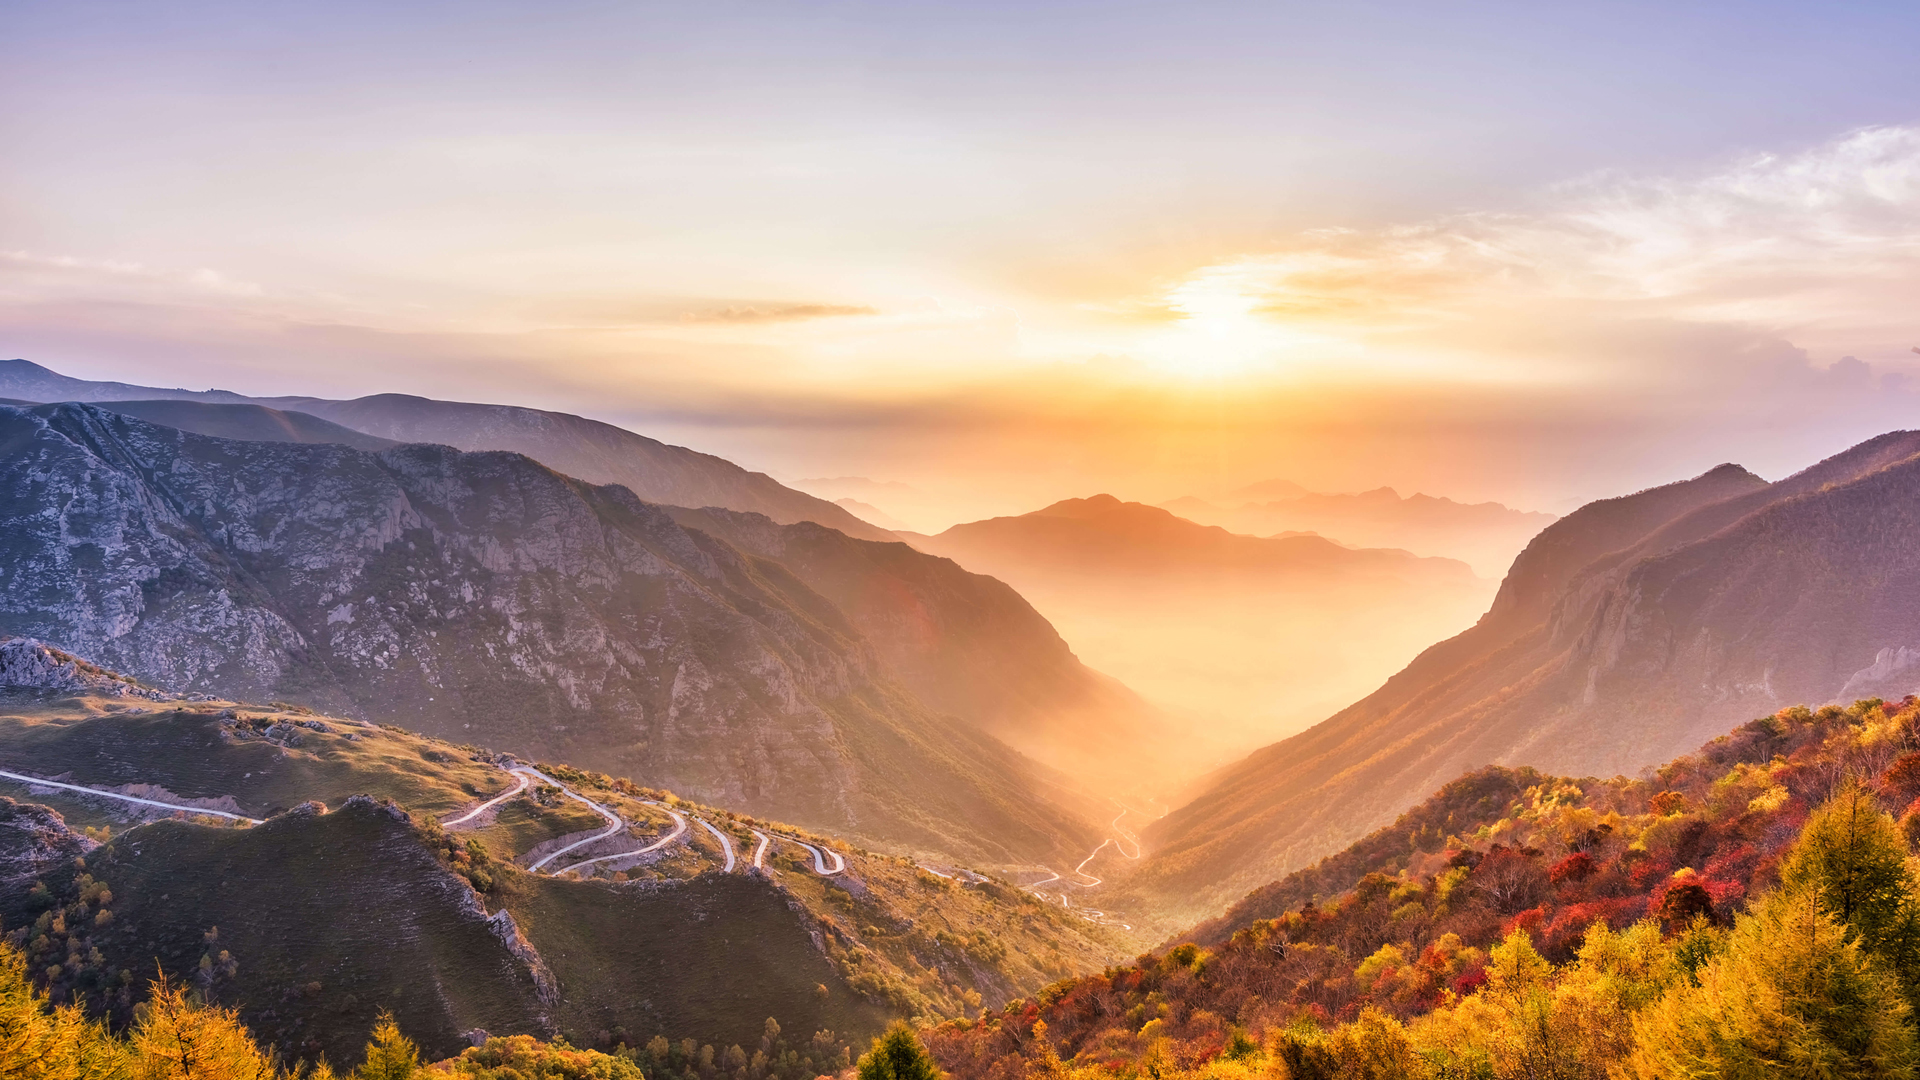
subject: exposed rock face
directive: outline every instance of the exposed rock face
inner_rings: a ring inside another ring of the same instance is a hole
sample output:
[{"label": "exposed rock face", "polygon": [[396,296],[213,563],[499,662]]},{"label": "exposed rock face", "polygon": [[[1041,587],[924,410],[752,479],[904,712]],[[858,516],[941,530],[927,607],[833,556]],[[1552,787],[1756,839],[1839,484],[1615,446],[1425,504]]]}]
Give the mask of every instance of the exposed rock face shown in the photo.
[{"label": "exposed rock face", "polygon": [[878,675],[871,650],[837,610],[780,567],[680,524],[623,488],[585,485],[514,453],[463,453],[444,446],[408,445],[376,453],[337,445],[243,442],[203,437],[81,404],[0,411],[0,629],[49,639],[149,681],[252,700],[279,698],[633,776],[756,813],[921,842],[943,822],[1027,851],[1049,848],[1061,832],[1026,820],[1024,764],[1003,747],[965,731],[949,731]]},{"label": "exposed rock face", "polygon": [[116,697],[135,696],[158,698],[164,695],[145,688],[117,673],[106,671],[37,640],[26,638],[0,639],[0,688],[82,692]]},{"label": "exposed rock face", "polygon": [[97,846],[97,842],[71,829],[59,813],[47,807],[0,797],[0,892],[22,893],[51,868],[86,854]]},{"label": "exposed rock face", "polygon": [[1517,560],[1490,611],[1473,629],[1431,648],[1378,691],[1306,733],[1264,749],[1223,773],[1208,792],[1148,830],[1156,854],[1138,882],[1144,890],[1215,905],[1346,844],[1466,770],[1488,764],[1527,765],[1568,776],[1628,773],[1685,753],[1739,723],[1789,704],[1897,696],[1920,689],[1920,606],[1920,433],[1900,432],[1876,438],[1773,485],[1729,465],[1689,481],[1590,505],[1547,528]]}]

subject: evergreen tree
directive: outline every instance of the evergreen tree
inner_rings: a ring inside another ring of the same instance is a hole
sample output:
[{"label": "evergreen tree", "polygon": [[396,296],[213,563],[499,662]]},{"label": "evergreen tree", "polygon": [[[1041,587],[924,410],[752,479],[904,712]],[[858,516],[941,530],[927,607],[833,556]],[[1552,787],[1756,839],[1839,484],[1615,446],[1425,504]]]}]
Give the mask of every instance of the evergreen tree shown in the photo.
[{"label": "evergreen tree", "polygon": [[1906,838],[1893,818],[1880,809],[1871,792],[1851,780],[1810,818],[1781,866],[1782,889],[1813,891],[1824,911],[1844,926],[1852,939],[1899,978],[1911,1010],[1920,1017],[1920,884],[1906,864]]},{"label": "evergreen tree", "polygon": [[1845,1080],[1912,1077],[1920,1056],[1909,1023],[1909,1008],[1898,981],[1879,966],[1828,911],[1815,890],[1804,888],[1775,890],[1738,919],[1721,952],[1697,972],[1698,984],[1678,979],[1663,997],[1634,1020],[1636,1046],[1622,1074],[1642,1080],[1665,1080],[1676,1077],[1713,1077],[1729,1080],[1799,1077]]},{"label": "evergreen tree", "polygon": [[857,1070],[858,1080],[941,1080],[942,1074],[910,1026],[901,1021],[895,1021],[881,1037],[875,1039],[870,1050],[859,1059]]},{"label": "evergreen tree", "polygon": [[422,1067],[416,1045],[402,1034],[391,1012],[381,1011],[366,1048],[366,1060],[358,1073],[360,1080],[410,1080]]}]

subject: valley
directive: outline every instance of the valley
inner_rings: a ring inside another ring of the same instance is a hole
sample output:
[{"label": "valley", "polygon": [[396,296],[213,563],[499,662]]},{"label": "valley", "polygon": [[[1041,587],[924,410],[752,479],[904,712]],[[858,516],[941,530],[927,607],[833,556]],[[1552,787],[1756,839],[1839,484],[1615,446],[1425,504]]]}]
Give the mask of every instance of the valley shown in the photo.
[{"label": "valley", "polygon": [[1167,799],[1186,788],[1168,784],[1224,765],[1260,746],[1322,719],[1379,684],[1429,643],[1467,628],[1493,595],[1494,585],[1457,560],[1417,557],[1401,550],[1347,548],[1318,536],[1254,537],[1194,523],[1161,509],[1100,496],[1064,501],[1026,515],[960,524],[935,536],[904,534],[913,545],[1009,583],[1055,626],[1092,668],[1119,678],[1152,704],[1182,720],[1174,737],[1155,741],[1119,731],[1137,760],[1153,762],[1162,784],[1141,791]]},{"label": "valley", "polygon": [[[0,722],[0,876],[16,884],[0,922],[34,956],[70,949],[45,991],[123,1024],[137,1001],[132,963],[183,973],[287,1057],[351,1056],[380,1008],[439,1056],[503,1031],[626,1053],[657,1038],[747,1044],[767,1020],[810,1033],[811,1060],[830,1066],[894,1017],[916,1021],[952,1070],[989,1080],[1025,1049],[979,1042],[974,1025],[1038,1020],[1034,1004],[1158,941],[1229,950],[1228,969],[1257,984],[1258,948],[1320,958],[1290,1006],[1263,989],[1238,1006],[1249,1025],[1278,1024],[1276,1009],[1407,1008],[1383,989],[1354,996],[1377,893],[1453,928],[1432,985],[1469,979],[1521,912],[1481,898],[1469,919],[1440,898],[1453,872],[1542,857],[1541,807],[1667,843],[1642,772],[1756,713],[1806,745],[1834,746],[1840,722],[1908,732],[1920,633],[1905,607],[1916,436],[1894,431],[1772,484],[1735,465],[1575,510],[1533,536],[1496,587],[1460,561],[1337,544],[1314,534],[1250,537],[1102,495],[923,535],[854,535],[795,512],[655,504],[519,454],[397,441],[295,410],[194,396],[0,407],[0,584]],[[1637,892],[1565,900],[1523,927],[1556,963],[1595,911],[1625,931],[1663,903],[1622,863]],[[1147,957],[1121,981],[1180,984],[1201,960]],[[347,926],[325,900],[336,892],[398,918]],[[486,416],[389,403],[344,417]],[[1418,935],[1366,945],[1402,957],[1436,945]],[[1107,1031],[1102,1045],[1149,1052],[1135,1035]],[[1323,927],[1299,914],[1326,903],[1342,921]],[[1731,919],[1744,890],[1708,891]],[[1275,743],[1269,733],[1332,716]],[[1708,879],[1722,864],[1687,855]]]},{"label": "valley", "polygon": [[1920,1080],[1920,144],[1912,4],[975,4],[80,4],[0,4],[0,821],[0,1080]]}]

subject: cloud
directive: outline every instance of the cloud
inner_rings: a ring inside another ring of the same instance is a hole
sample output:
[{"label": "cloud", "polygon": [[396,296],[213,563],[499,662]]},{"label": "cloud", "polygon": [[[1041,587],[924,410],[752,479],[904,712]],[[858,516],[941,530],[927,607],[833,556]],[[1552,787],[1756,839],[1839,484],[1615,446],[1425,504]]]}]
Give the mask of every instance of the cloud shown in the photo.
[{"label": "cloud", "polygon": [[1200,307],[1241,308],[1275,327],[1317,331],[1386,348],[1498,351],[1500,338],[1526,337],[1529,324],[1564,320],[1590,327],[1654,321],[1739,326],[1792,337],[1802,347],[1871,353],[1884,360],[1905,352],[1917,325],[1911,298],[1920,292],[1920,127],[1880,127],[1861,130],[1796,154],[1759,154],[1689,177],[1636,177],[1610,173],[1591,176],[1540,192],[1528,209],[1466,213],[1384,229],[1316,229],[1269,248],[1196,269],[1140,304],[1166,303],[1200,319]]},{"label": "cloud", "polygon": [[266,291],[256,283],[240,280],[210,268],[187,270],[156,268],[137,261],[45,254],[17,249],[0,251],[0,286],[17,298],[23,295],[39,298],[78,295],[97,295],[101,293],[160,295],[168,292],[236,297],[259,297]]},{"label": "cloud", "polygon": [[878,310],[869,306],[814,303],[786,303],[782,304],[731,304],[721,307],[687,311],[681,314],[681,321],[689,323],[757,324],[800,321],[829,318],[879,315]]}]

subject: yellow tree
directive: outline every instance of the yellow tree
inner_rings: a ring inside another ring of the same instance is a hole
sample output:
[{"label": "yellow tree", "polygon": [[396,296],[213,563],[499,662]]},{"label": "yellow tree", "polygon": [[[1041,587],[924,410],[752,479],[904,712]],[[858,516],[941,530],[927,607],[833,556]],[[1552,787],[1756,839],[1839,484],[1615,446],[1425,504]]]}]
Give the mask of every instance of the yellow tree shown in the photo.
[{"label": "yellow tree", "polygon": [[1844,1080],[1912,1077],[1920,1057],[1909,1023],[1909,1007],[1898,980],[1880,968],[1824,906],[1815,889],[1777,889],[1738,920],[1722,952],[1697,972],[1698,985],[1677,979],[1663,998],[1635,1018],[1635,1047],[1623,1074],[1643,1080],[1709,1076],[1729,1080],[1798,1077]]},{"label": "yellow tree", "polygon": [[76,1006],[50,1009],[47,1001],[29,982],[24,958],[13,947],[0,943],[0,1080],[124,1080],[130,1075],[131,1061],[124,1045],[101,1026],[86,1019]]},{"label": "yellow tree", "polygon": [[408,1080],[422,1069],[417,1046],[402,1034],[391,1013],[383,1011],[379,1016],[366,1049],[366,1060],[358,1074],[361,1080]]},{"label": "yellow tree", "polygon": [[129,1041],[135,1059],[134,1080],[277,1080],[282,1075],[271,1055],[258,1046],[232,1009],[190,1003],[183,988],[162,977],[152,984],[150,999],[141,1006]]}]

